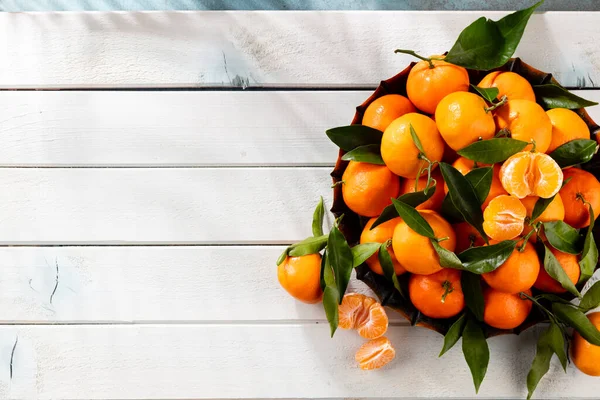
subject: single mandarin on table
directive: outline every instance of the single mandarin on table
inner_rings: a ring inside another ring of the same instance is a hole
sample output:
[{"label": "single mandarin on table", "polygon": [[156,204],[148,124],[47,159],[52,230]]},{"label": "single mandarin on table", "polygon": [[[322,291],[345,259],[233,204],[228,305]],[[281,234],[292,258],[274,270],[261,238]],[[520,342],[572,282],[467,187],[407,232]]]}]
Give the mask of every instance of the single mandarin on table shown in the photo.
[{"label": "single mandarin on table", "polygon": [[594,212],[596,219],[600,212],[600,183],[594,175],[581,169],[574,167],[564,170],[564,178],[567,182],[560,190],[560,194],[565,207],[565,213],[564,222],[577,229],[583,228],[589,226],[590,221],[589,206],[584,203],[582,199],[590,203]]},{"label": "single mandarin on table", "polygon": [[461,222],[453,225],[452,226],[455,232],[456,238],[456,244],[455,251],[457,254],[462,252],[466,250],[471,247],[476,247],[484,245],[485,241],[482,237],[480,233],[471,225],[465,222]]},{"label": "single mandarin on table", "polygon": [[[493,327],[499,329],[514,329],[523,323],[527,318],[532,308],[532,302],[527,299],[522,299],[518,293],[514,294],[498,291],[492,288],[488,288],[484,290],[484,322]],[[523,292],[531,297],[531,290]]]},{"label": "single mandarin on table", "polygon": [[501,99],[505,95],[509,100],[520,99],[527,100],[535,102],[536,100],[532,86],[526,79],[516,73],[508,71],[494,71],[485,76],[477,86],[483,88],[490,88],[494,87],[498,89],[499,93],[497,99]]},{"label": "single mandarin on table", "polygon": [[500,195],[491,200],[485,209],[483,213],[484,220],[483,225],[484,232],[491,238],[500,241],[513,239],[520,235],[523,231],[526,214],[526,209],[519,199],[513,196],[507,195]]},{"label": "single mandarin on table", "polygon": [[365,343],[360,347],[355,356],[355,359],[358,363],[360,368],[364,370],[371,370],[380,368],[387,364],[395,358],[395,350],[388,338],[384,337],[380,337]]},{"label": "single mandarin on table", "polygon": [[[434,273],[442,269],[439,258],[429,239],[415,232],[403,220],[395,227],[392,243],[393,249],[397,259],[400,263],[407,271],[412,273],[426,275]],[[455,251],[456,239],[455,234],[450,224],[436,212],[429,210],[418,210],[419,214],[426,220],[433,229],[435,237],[439,239],[444,238],[448,239],[439,242],[440,246],[450,251]]]},{"label": "single mandarin on table", "polygon": [[433,274],[427,275],[422,275],[414,274],[410,276],[409,283],[409,296],[413,304],[420,312],[429,317],[434,318],[449,318],[454,316],[461,312],[464,308],[465,302],[461,284],[461,271],[454,269],[447,269],[445,268]]},{"label": "single mandarin on table", "polygon": [[[565,210],[560,194],[557,193],[553,199],[539,217],[531,222],[534,223],[541,222],[560,221],[564,220]],[[531,218],[535,205],[540,198],[536,196],[529,196],[521,199],[521,203],[525,206],[527,213],[527,217]],[[523,236],[527,235],[533,228],[530,224],[526,222],[523,232]],[[533,242],[537,242],[537,235],[534,233],[530,236],[529,240]],[[542,231],[542,238],[546,238],[545,237]]]},{"label": "single mandarin on table", "polygon": [[[489,286],[496,290],[507,293],[518,293],[530,289],[537,279],[541,265],[537,253],[532,245],[528,243],[521,252],[517,247],[504,263],[495,270],[491,272],[482,274],[482,277]],[[491,241],[490,244],[495,244],[497,241]]]},{"label": "single mandarin on table", "polygon": [[344,329],[356,329],[360,336],[369,339],[378,338],[386,333],[388,326],[388,318],[384,308],[373,298],[357,293],[351,293],[344,296],[342,303],[338,308],[339,321],[338,326]]},{"label": "single mandarin on table", "polygon": [[[429,199],[417,206],[416,209],[420,210],[427,209],[437,211],[439,211],[445,196],[444,187],[445,184],[441,172],[438,170],[433,170],[432,177],[436,182],[435,190]],[[427,182],[427,175],[419,178],[415,191],[415,185],[416,179],[404,179],[401,185],[400,195],[417,191],[421,191],[425,189]]]},{"label": "single mandarin on table", "polygon": [[[514,99],[516,100],[510,100],[504,105],[495,110],[496,126],[501,130],[507,130],[513,139],[529,142],[535,141],[535,149],[540,153],[544,153],[548,150],[552,137],[552,125],[549,117],[540,105],[531,100]],[[528,145],[525,150],[530,150],[533,145]]]},{"label": "single mandarin on table", "polygon": [[546,112],[550,119],[552,126],[552,137],[550,145],[547,152],[550,153],[560,146],[570,141],[577,139],[590,139],[590,131],[587,125],[580,116],[571,110],[562,108],[555,108],[547,111]]},{"label": "single mandarin on table", "polygon": [[[433,68],[431,68],[428,61],[420,61],[414,65],[408,76],[406,86],[408,97],[415,106],[420,110],[430,114],[434,113],[439,102],[447,95],[451,93],[461,91],[466,93],[469,89],[469,78],[467,70],[465,68],[448,63],[442,60],[432,60]],[[441,58],[444,56],[431,56],[437,58]]]},{"label": "single mandarin on table", "polygon": [[396,198],[400,190],[400,179],[389,170],[386,166],[360,162],[350,161],[342,177],[342,193],[344,201],[351,210],[360,215],[368,217],[374,217],[379,215],[385,207],[391,204],[391,198]]},{"label": "single mandarin on table", "polygon": [[[363,230],[360,237],[360,243],[383,243],[388,240],[392,239],[394,230],[396,226],[401,220],[401,218],[397,217],[381,224],[372,229],[371,228],[377,218],[372,218],[368,221]],[[371,270],[379,275],[383,275],[383,271],[378,256],[379,250],[365,261]],[[396,275],[400,275],[407,271],[405,270],[396,258],[392,246],[388,247],[388,251],[391,257]]]},{"label": "single mandarin on table", "polygon": [[504,188],[508,193],[521,199],[528,196],[538,196],[544,198],[549,198],[555,195],[561,188],[563,181],[563,172],[558,164],[548,155],[541,153],[533,153],[528,151],[524,151],[515,154],[507,159],[503,164],[500,170],[500,180]]},{"label": "single mandarin on table", "polygon": [[405,114],[417,111],[413,104],[404,96],[396,94],[389,94],[378,98],[371,103],[367,108],[364,113],[362,121],[362,125],[368,126],[379,130],[383,132],[393,120]]},{"label": "single mandarin on table", "polygon": [[[571,344],[571,359],[577,368],[584,373],[591,376],[600,376],[600,346],[593,345],[586,340],[575,330]],[[587,315],[587,317],[592,324],[598,329],[600,329],[600,312],[594,312]]]},{"label": "single mandarin on table", "polygon": [[303,256],[293,257],[287,257],[278,267],[278,279],[282,287],[293,297],[303,302],[311,304],[320,302],[323,294],[320,284],[321,260],[321,255],[317,253]]},{"label": "single mandarin on table", "polygon": [[381,143],[381,155],[388,168],[397,175],[406,178],[416,178],[420,169],[427,166],[427,162],[419,158],[419,151],[416,146],[411,135],[410,126],[412,126],[422,145],[425,155],[432,162],[441,161],[444,150],[444,143],[437,129],[435,122],[430,118],[424,115],[415,113],[408,113],[396,119],[388,126],[383,135]]},{"label": "single mandarin on table", "polygon": [[494,137],[496,130],[496,126],[491,112],[486,111],[487,104],[481,97],[475,94],[467,92],[455,92],[448,95],[441,100],[438,105],[435,112],[435,118],[438,129],[445,142],[453,149],[457,151],[476,141],[490,139]]},{"label": "single mandarin on table", "polygon": [[[578,282],[580,275],[580,269],[576,255],[565,253],[555,249],[549,246],[550,250],[557,260],[573,284]],[[544,292],[557,293],[565,293],[567,290],[563,288],[561,284],[550,276],[544,268],[541,268],[536,281],[533,286],[534,287]]]}]

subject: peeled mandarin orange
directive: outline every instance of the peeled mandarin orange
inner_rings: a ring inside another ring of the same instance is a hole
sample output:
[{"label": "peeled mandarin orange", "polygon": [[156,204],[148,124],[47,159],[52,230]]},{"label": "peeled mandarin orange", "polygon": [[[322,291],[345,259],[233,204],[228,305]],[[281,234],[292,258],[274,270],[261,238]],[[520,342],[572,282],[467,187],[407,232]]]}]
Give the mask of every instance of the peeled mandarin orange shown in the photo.
[{"label": "peeled mandarin orange", "polygon": [[[591,376],[600,376],[600,346],[593,345],[583,338],[578,332],[574,332],[572,341],[571,342],[571,358],[576,367],[582,372]],[[587,315],[587,317],[592,324],[598,329],[600,329],[600,312],[594,312]]]},{"label": "peeled mandarin orange", "polygon": [[[532,308],[532,302],[527,299],[522,299],[519,294],[511,294],[498,291],[488,287],[484,292],[484,322],[493,327],[499,329],[514,329],[523,323],[527,318]],[[524,292],[531,297],[531,291],[528,290]]]},{"label": "peeled mandarin orange", "polygon": [[500,241],[513,239],[520,235],[524,229],[524,223],[526,215],[526,209],[517,197],[506,195],[500,195],[491,200],[485,209],[483,215],[484,219],[483,228],[486,234],[491,238]]},{"label": "peeled mandarin orange", "polygon": [[[448,63],[442,60],[432,60],[434,68],[430,68],[429,62],[425,61],[420,61],[414,65],[408,76],[406,86],[408,97],[415,106],[426,113],[430,114],[434,113],[439,102],[447,95],[451,93],[461,91],[466,93],[469,89],[469,78],[467,70],[465,68]],[[441,58],[444,56],[433,56],[432,57]]]},{"label": "peeled mandarin orange", "polygon": [[[552,125],[550,119],[542,107],[533,101],[518,99],[510,100],[504,105],[495,110],[496,126],[501,130],[507,130],[513,139],[529,142],[535,141],[536,151],[544,153],[548,150],[552,137]],[[529,145],[525,150],[530,150],[533,145]]]},{"label": "peeled mandarin orange", "polygon": [[486,111],[487,104],[481,97],[475,94],[466,92],[456,92],[448,95],[441,100],[438,105],[435,112],[435,118],[438,129],[445,142],[453,149],[457,151],[479,140],[484,140],[493,138],[496,131],[496,126],[491,112]]},{"label": "peeled mandarin orange", "polygon": [[485,242],[481,235],[474,227],[469,224],[465,222],[455,224],[452,226],[455,232],[456,238],[456,243],[455,252],[460,253],[467,249],[471,247],[483,246]]},{"label": "peeled mandarin orange", "polygon": [[410,101],[404,96],[396,94],[389,94],[378,98],[371,103],[367,108],[364,113],[362,121],[362,125],[368,126],[383,131],[386,129],[393,120],[407,113],[416,112],[416,109]]},{"label": "peeled mandarin orange", "polygon": [[590,221],[589,206],[582,201],[582,199],[590,203],[597,219],[600,212],[600,183],[594,175],[581,169],[574,167],[564,170],[564,178],[567,182],[560,190],[560,194],[565,207],[565,213],[564,222],[577,229],[583,228],[589,226]]},{"label": "peeled mandarin orange", "polygon": [[[532,245],[530,244],[524,247],[522,251],[517,248],[504,263],[495,270],[491,272],[482,274],[482,277],[489,286],[496,290],[507,293],[518,293],[530,289],[537,279],[540,268],[540,262],[537,253]],[[489,243],[496,244],[496,240]]]},{"label": "peeled mandarin orange", "polygon": [[[426,275],[434,273],[442,269],[439,258],[430,241],[427,237],[422,236],[414,231],[403,220],[395,227],[392,243],[393,249],[397,259],[400,263],[407,271],[412,273]],[[420,215],[426,220],[433,229],[435,237],[439,239],[449,238],[438,243],[447,250],[454,251],[456,244],[456,239],[455,234],[450,224],[436,212],[429,210],[419,210]]]},{"label": "peeled mandarin orange", "polygon": [[408,113],[396,119],[388,126],[383,135],[381,145],[381,155],[387,167],[397,175],[406,178],[416,178],[419,170],[427,165],[425,161],[419,158],[419,151],[414,143],[410,130],[411,124],[415,131],[423,147],[426,157],[433,162],[441,160],[444,150],[444,143],[437,129],[435,122],[430,117],[415,113]]},{"label": "peeled mandarin orange", "polygon": [[298,257],[287,257],[278,267],[278,279],[282,287],[293,297],[303,302],[311,304],[321,301],[323,292],[322,292],[320,284],[321,258],[321,254],[312,254]]},{"label": "peeled mandarin orange", "polygon": [[[372,229],[371,228],[377,218],[372,218],[368,221],[363,230],[360,237],[360,243],[383,243],[388,240],[392,239],[394,230],[396,226],[402,219],[398,217],[385,222]],[[372,271],[380,275],[383,275],[383,271],[378,257],[379,251],[377,251],[365,261]],[[407,271],[405,270],[396,258],[392,246],[388,247],[388,251],[391,257],[396,275],[400,275]]]},{"label": "peeled mandarin orange", "polygon": [[378,216],[383,210],[387,206],[391,204],[391,199],[398,196],[400,189],[400,179],[390,171],[386,166],[360,162],[350,161],[342,177],[342,193],[344,201],[349,208],[356,213],[363,216],[372,217]]},{"label": "peeled mandarin orange", "polygon": [[[538,218],[529,223],[525,222],[525,227],[523,231],[523,235],[526,235],[533,229],[530,223],[555,221],[564,220],[565,210],[560,194],[556,194],[551,202]],[[540,198],[536,196],[529,196],[520,200],[526,209],[528,218],[531,218],[535,205]],[[537,241],[537,236],[535,233],[530,236],[530,241],[535,242]],[[546,238],[545,237],[542,232],[542,238]]]},{"label": "peeled mandarin orange", "polygon": [[356,329],[360,336],[369,339],[380,337],[387,331],[388,325],[388,318],[384,308],[375,299],[356,293],[345,295],[338,309],[339,317],[339,327],[346,329]]},{"label": "peeled mandarin orange", "polygon": [[[439,211],[445,196],[444,189],[445,184],[441,173],[438,169],[432,172],[432,177],[436,182],[436,186],[435,190],[429,199],[417,206],[416,209],[420,210],[425,209]],[[421,191],[425,189],[427,182],[427,177],[425,176],[419,178],[415,189],[415,179],[404,179],[401,185],[400,194],[412,193],[416,191]]]},{"label": "peeled mandarin orange", "polygon": [[[567,275],[572,283],[575,284],[578,282],[580,275],[580,268],[578,262],[577,256],[575,255],[562,252],[551,247],[549,247],[551,251],[558,261],[560,265]],[[566,291],[559,282],[555,280],[548,274],[544,268],[541,268],[536,281],[533,286],[538,289],[544,292],[557,293],[565,293]]]},{"label": "peeled mandarin orange", "polygon": [[549,198],[555,195],[561,188],[563,181],[563,172],[558,164],[548,155],[541,153],[535,153],[524,151],[515,154],[507,159],[503,164],[500,170],[500,179],[503,187],[508,193],[521,199],[528,196],[537,196],[545,198]]},{"label": "peeled mandarin orange", "polygon": [[371,370],[380,368],[387,364],[395,358],[395,350],[390,341],[385,336],[368,341],[360,347],[355,356],[355,359],[358,363],[360,368],[364,370]]},{"label": "peeled mandarin orange", "polygon": [[409,282],[409,296],[413,304],[420,312],[429,317],[434,318],[449,318],[454,316],[461,312],[464,308],[465,302],[461,284],[461,271],[454,269],[443,269],[433,274],[427,275],[421,275],[415,274],[411,275]]},{"label": "peeled mandarin orange", "polygon": [[590,131],[587,125],[580,116],[571,110],[562,108],[556,108],[546,111],[546,113],[550,119],[552,126],[552,138],[547,152],[550,153],[560,146],[570,141],[577,139],[590,139]]},{"label": "peeled mandarin orange", "polygon": [[497,99],[501,99],[505,95],[509,100],[518,99],[522,99],[535,102],[536,100],[532,86],[525,78],[513,72],[507,71],[494,71],[485,76],[477,86],[483,88],[498,88],[499,92]]}]

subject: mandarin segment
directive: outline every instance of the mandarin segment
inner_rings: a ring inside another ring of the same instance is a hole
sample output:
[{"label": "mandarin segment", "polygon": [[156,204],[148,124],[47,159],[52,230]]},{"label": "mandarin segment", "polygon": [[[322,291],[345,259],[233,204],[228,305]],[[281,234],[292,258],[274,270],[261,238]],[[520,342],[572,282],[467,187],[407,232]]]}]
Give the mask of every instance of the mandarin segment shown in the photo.
[{"label": "mandarin segment", "polygon": [[355,358],[360,368],[364,370],[371,370],[380,368],[387,364],[395,358],[395,350],[388,338],[384,337],[379,337],[363,344],[356,353]]},{"label": "mandarin segment", "polygon": [[[508,131],[513,139],[529,142],[535,142],[535,147],[538,152],[544,153],[548,150],[552,137],[552,125],[550,119],[542,107],[533,101],[518,99],[510,100],[504,105],[495,110],[496,125],[499,130],[504,130]],[[533,145],[529,145],[525,150],[530,150]]]},{"label": "mandarin segment", "polygon": [[356,213],[368,217],[374,217],[379,215],[385,207],[391,204],[391,198],[396,198],[400,190],[400,179],[395,175],[384,165],[378,165],[360,162],[350,161],[342,177],[342,193],[344,201],[349,208]]},{"label": "mandarin segment", "polygon": [[[491,288],[487,288],[484,292],[484,322],[493,327],[499,329],[514,329],[523,323],[527,318],[532,308],[532,302],[527,299],[522,299],[519,294],[513,294],[501,292]],[[531,297],[531,290],[523,292]]]},{"label": "mandarin segment", "polygon": [[[445,184],[441,172],[438,170],[434,170],[432,174],[432,178],[435,179],[436,185],[436,189],[430,198],[416,207],[419,210],[426,210],[424,209],[439,211],[445,196],[444,188]],[[424,176],[419,178],[415,189],[415,185],[416,179],[404,179],[401,185],[400,195],[417,191],[422,191],[426,187],[428,178]]]},{"label": "mandarin segment", "polygon": [[564,178],[567,182],[560,190],[560,194],[565,207],[565,213],[564,222],[577,229],[588,227],[590,221],[589,206],[583,203],[582,199],[590,203],[596,217],[598,217],[600,210],[600,183],[596,177],[590,173],[581,169],[575,167],[564,170]]},{"label": "mandarin segment", "polygon": [[507,195],[500,195],[491,200],[485,209],[483,215],[484,219],[483,226],[484,232],[491,238],[500,241],[513,239],[520,235],[524,229],[524,223],[526,215],[526,209],[519,199],[513,196]]},{"label": "mandarin segment", "polygon": [[560,146],[570,141],[578,139],[590,139],[590,131],[587,125],[580,116],[571,110],[562,108],[555,108],[547,111],[546,112],[550,119],[552,126],[552,137],[550,145],[547,152],[550,153]]},{"label": "mandarin segment", "polygon": [[[576,367],[582,372],[591,376],[600,376],[600,346],[593,345],[586,340],[575,330],[571,344],[571,358]],[[588,320],[600,331],[600,312],[594,312],[587,315]]]},{"label": "mandarin segment", "polygon": [[443,269],[431,275],[421,275],[415,274],[411,275],[409,282],[409,296],[413,304],[420,312],[429,317],[434,318],[449,318],[454,316],[461,312],[464,308],[465,302],[461,284],[461,271],[454,269]]},{"label": "mandarin segment", "polygon": [[278,279],[282,287],[293,297],[303,302],[311,304],[321,301],[323,293],[320,284],[321,260],[321,255],[317,253],[298,257],[287,257],[278,267]]},{"label": "mandarin segment", "polygon": [[[482,274],[482,277],[489,286],[496,290],[507,293],[518,293],[530,289],[537,279],[541,266],[537,253],[532,245],[528,244],[521,250],[517,247],[507,260],[495,270],[491,272]],[[497,241],[491,241],[490,244],[495,244]]]},{"label": "mandarin segment", "polygon": [[[573,284],[577,284],[580,276],[580,269],[577,256],[572,254],[564,253],[549,246],[549,248],[568,277]],[[533,286],[541,291],[553,293],[563,293],[567,292],[558,281],[554,280],[546,271],[542,266],[536,281]]]},{"label": "mandarin segment", "polygon": [[374,100],[367,108],[364,113],[362,121],[362,125],[368,126],[379,130],[383,132],[393,120],[405,114],[415,112],[417,111],[413,104],[404,96],[397,94],[388,94]]},{"label": "mandarin segment", "polygon": [[[372,218],[368,221],[363,230],[360,237],[360,243],[383,243],[388,240],[392,239],[394,230],[397,225],[402,219],[398,217],[385,222],[372,229],[371,228],[377,218]],[[365,261],[371,270],[379,275],[383,275],[383,271],[378,258],[379,250]],[[388,249],[394,268],[396,275],[401,275],[406,271],[398,261],[396,258],[391,245]]]},{"label": "mandarin segment", "polygon": [[555,195],[561,188],[563,181],[563,172],[558,164],[548,155],[541,153],[533,153],[528,151],[524,151],[515,154],[507,159],[503,164],[500,170],[500,178],[502,186],[508,193],[521,199],[528,196],[538,196],[544,198],[549,198]]},{"label": "mandarin segment", "polygon": [[483,88],[490,88],[494,87],[498,89],[499,93],[496,99],[500,99],[505,95],[509,100],[522,99],[536,102],[535,94],[531,85],[526,79],[516,73],[508,71],[503,72],[499,71],[494,71],[485,76],[477,86]]},{"label": "mandarin segment", "polygon": [[338,326],[344,329],[356,329],[360,336],[369,339],[378,338],[386,333],[388,326],[388,318],[384,308],[373,298],[357,293],[351,293],[344,296],[342,303],[338,308],[339,320]]}]

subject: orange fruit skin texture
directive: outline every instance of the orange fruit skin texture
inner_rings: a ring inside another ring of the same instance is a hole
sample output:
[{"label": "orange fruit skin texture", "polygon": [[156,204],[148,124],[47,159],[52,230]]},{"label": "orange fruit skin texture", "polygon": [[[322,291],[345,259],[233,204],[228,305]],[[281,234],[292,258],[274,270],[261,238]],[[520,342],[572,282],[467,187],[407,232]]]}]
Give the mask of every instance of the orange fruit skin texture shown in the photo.
[{"label": "orange fruit skin texture", "polygon": [[545,198],[549,198],[555,195],[560,189],[563,183],[564,175],[559,165],[548,155],[541,153],[532,153],[528,151],[524,151],[515,154],[507,159],[502,165],[499,173],[502,186],[508,193],[521,199],[528,196],[537,196]]},{"label": "orange fruit skin texture", "polygon": [[344,201],[350,209],[360,215],[371,217],[378,216],[383,210],[387,206],[391,204],[391,198],[396,198],[400,190],[400,179],[389,170],[386,166],[350,161],[342,177],[342,192]]},{"label": "orange fruit skin texture", "polygon": [[513,239],[520,235],[523,231],[526,214],[526,209],[519,199],[513,196],[507,195],[501,195],[491,200],[483,213],[484,220],[483,225],[484,232],[492,239],[500,241]]},{"label": "orange fruit skin texture", "polygon": [[[439,257],[435,251],[430,241],[427,237],[420,235],[414,231],[402,220],[395,228],[392,243],[393,249],[396,256],[401,265],[409,272],[417,274],[428,275],[440,271],[442,268],[439,261]],[[419,210],[420,215],[427,221],[432,228],[436,238],[448,237],[448,239],[440,242],[440,246],[451,251],[455,251],[456,241],[456,236],[450,224],[436,212],[429,210]]]},{"label": "orange fruit skin texture", "polygon": [[[394,230],[397,225],[402,219],[398,217],[385,222],[372,229],[371,227],[377,218],[372,218],[368,221],[363,230],[360,237],[360,243],[383,243],[388,240],[392,239]],[[383,271],[378,258],[379,251],[377,251],[365,261],[372,271],[380,275],[383,275]],[[398,261],[396,258],[392,246],[388,247],[388,251],[391,257],[396,275],[400,275],[406,272],[406,271]]]},{"label": "orange fruit skin texture", "polygon": [[[573,284],[578,282],[580,275],[580,269],[577,256],[575,255],[562,252],[551,247],[549,247],[551,251],[557,259],[563,269]],[[553,293],[564,293],[568,291],[562,287],[560,283],[553,279],[542,266],[536,281],[533,286],[541,291]]]},{"label": "orange fruit skin texture", "polygon": [[298,257],[287,257],[278,267],[278,279],[282,287],[293,297],[305,303],[311,304],[318,303],[322,298],[323,293],[320,286],[321,255],[317,253]]},{"label": "orange fruit skin texture", "polygon": [[426,162],[418,158],[419,152],[413,141],[410,130],[411,124],[419,138],[428,159],[432,161],[441,161],[444,151],[444,142],[437,129],[436,123],[430,118],[424,115],[415,113],[408,113],[394,120],[385,130],[382,138],[381,147],[381,155],[388,168],[397,175],[406,178],[416,178],[420,168],[426,166]]},{"label": "orange fruit skin texture", "polygon": [[438,129],[441,135],[449,147],[457,151],[479,140],[486,140],[494,137],[496,130],[496,125],[491,112],[486,112],[487,103],[479,96],[475,94],[466,92],[455,92],[448,95],[441,100],[438,105],[435,112],[435,118]]},{"label": "orange fruit skin texture", "polygon": [[[429,275],[420,275],[414,274],[410,277],[409,284],[409,296],[413,304],[421,313],[432,318],[449,318],[454,316],[461,312],[464,308],[465,302],[460,280],[461,276],[461,271],[453,269],[442,269],[436,273]],[[450,290],[444,299],[443,296],[446,291],[443,284],[450,285]]]},{"label": "orange fruit skin texture", "polygon": [[528,100],[534,102],[536,101],[535,95],[532,86],[526,79],[515,73],[508,71],[504,72],[498,71],[494,71],[485,76],[477,86],[483,88],[498,88],[499,92],[497,99],[501,99],[505,94],[509,100],[518,99]]},{"label": "orange fruit skin texture", "polygon": [[[444,188],[445,184],[441,173],[438,169],[432,172],[432,177],[436,182],[436,189],[432,196],[424,202],[416,207],[417,210],[422,210],[426,209],[430,210],[439,211],[445,196]],[[415,192],[415,183],[416,179],[404,179],[401,185],[400,194],[412,193]],[[421,191],[425,189],[427,182],[427,176],[419,178],[416,191]]]},{"label": "orange fruit skin texture", "polygon": [[383,132],[389,125],[392,121],[401,116],[408,113],[413,113],[417,111],[413,104],[404,96],[396,94],[388,94],[390,95],[385,95],[373,101],[367,108],[364,113],[362,121],[362,125],[368,126],[379,130]]},{"label": "orange fruit skin texture", "polygon": [[[591,376],[600,376],[600,346],[592,345],[582,337],[579,333],[575,331],[573,337],[571,344],[571,359],[579,370],[584,373]],[[588,318],[593,325],[598,329],[600,329],[600,312],[594,312],[587,315]]]},{"label": "orange fruit skin texture", "polygon": [[[511,255],[502,265],[492,272],[481,274],[484,281],[492,288],[499,291],[512,294],[521,292],[530,289],[536,281],[541,267],[539,259],[533,245],[527,244],[522,252],[515,249]],[[498,242],[490,241],[491,245]]]},{"label": "orange fruit skin texture", "polygon": [[433,114],[441,100],[447,95],[454,92],[467,92],[469,89],[469,78],[467,70],[465,68],[453,65],[441,60],[433,60],[434,68],[430,68],[428,61],[420,61],[412,68],[408,76],[406,87],[408,97],[417,108],[429,114]]},{"label": "orange fruit skin texture", "polygon": [[581,117],[571,110],[562,108],[557,108],[546,111],[546,112],[550,119],[552,126],[552,138],[547,152],[550,153],[560,146],[570,141],[577,139],[590,139],[590,132],[588,127]]},{"label": "orange fruit skin texture", "polygon": [[588,206],[577,198],[578,194],[582,195],[592,206],[596,219],[600,212],[600,183],[595,176],[588,172],[577,168],[570,168],[564,171],[564,180],[571,178],[569,182],[565,184],[559,192],[565,207],[565,213],[564,222],[577,229],[589,226],[590,218]]},{"label": "orange fruit skin texture", "polygon": [[360,336],[367,339],[373,339],[384,335],[388,327],[388,318],[384,308],[373,298],[357,293],[352,293],[344,296],[342,303],[338,308],[339,316],[339,321],[338,326],[344,329],[356,329]]},{"label": "orange fruit skin texture", "polygon": [[[544,222],[564,220],[565,210],[561,195],[557,193],[554,198],[542,213],[534,222]],[[525,206],[527,213],[527,217],[531,217],[536,203],[540,198],[536,196],[529,196],[521,199],[521,203]],[[523,232],[523,235],[527,235],[533,228],[526,222]],[[530,236],[529,240],[532,242],[537,242],[537,236],[535,233]],[[542,238],[545,238],[542,231]]]},{"label": "orange fruit skin texture", "polygon": [[[484,292],[484,322],[493,327],[499,329],[514,329],[523,323],[528,316],[532,308],[532,302],[529,300],[524,300],[520,298],[519,294],[512,294],[499,291],[488,287]],[[528,290],[524,292],[531,296],[531,291]]]},{"label": "orange fruit skin texture", "polygon": [[[510,132],[513,139],[521,140],[527,142],[535,140],[537,152],[546,153],[550,145],[552,137],[552,125],[550,119],[542,107],[533,101],[518,99],[510,100],[504,105],[495,110],[495,114],[496,124],[498,129],[506,129]],[[533,145],[528,145],[525,149],[530,150]]]},{"label": "orange fruit skin texture", "polygon": [[371,370],[380,368],[387,364],[395,358],[395,350],[390,341],[385,337],[380,337],[365,343],[360,347],[355,356],[355,359],[358,364],[360,369],[365,370]]},{"label": "orange fruit skin texture", "polygon": [[473,241],[473,247],[485,245],[485,242],[478,231],[472,226],[465,222],[455,224],[452,226],[455,232],[456,236],[456,243],[455,252],[458,254],[471,247],[471,241]]}]

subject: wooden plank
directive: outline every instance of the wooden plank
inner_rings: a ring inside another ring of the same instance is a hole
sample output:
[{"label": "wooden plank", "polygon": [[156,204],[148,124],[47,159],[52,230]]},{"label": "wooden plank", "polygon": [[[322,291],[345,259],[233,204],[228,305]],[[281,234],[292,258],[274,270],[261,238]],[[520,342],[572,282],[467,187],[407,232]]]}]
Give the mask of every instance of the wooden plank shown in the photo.
[{"label": "wooden plank", "polygon": [[[278,283],[275,261],[285,246],[220,246],[168,247],[68,247],[0,248],[0,262],[3,270],[0,282],[0,298],[1,320],[5,323],[30,323],[61,322],[65,323],[132,322],[179,322],[244,321],[248,323],[309,321],[326,323],[322,306],[303,304],[288,296]],[[348,291],[373,295],[361,282],[353,280]],[[399,314],[389,311],[391,321],[405,322]]]},{"label": "wooden plank", "polygon": [[[387,335],[398,350],[396,360],[381,371],[362,371],[355,366],[354,353],[364,341],[354,332],[340,331],[330,340],[327,325],[233,325],[129,326],[7,326],[0,328],[0,395],[4,398],[134,399],[185,398],[352,398],[360,397],[399,398],[431,397],[436,398],[524,398],[526,394],[526,375],[535,351],[535,330],[528,331],[520,336],[507,336],[490,339],[491,362],[479,394],[475,395],[470,374],[458,346],[439,360],[438,353],[442,344],[441,335],[424,329],[408,327],[391,327]],[[565,374],[555,358],[548,374],[541,382],[536,392],[536,398],[596,398],[600,387],[600,380],[584,375],[571,366]],[[8,369],[11,351],[18,336],[13,358],[13,379],[9,379]]]},{"label": "wooden plank", "polygon": [[[372,91],[272,91],[250,92],[204,91],[0,91],[0,111],[3,117],[0,123],[3,144],[0,148],[0,166],[243,166],[247,165],[314,166],[333,165],[337,156],[337,149],[323,133],[326,129],[347,124],[351,121],[356,106],[368,98]],[[600,103],[600,90],[573,91],[583,97]],[[593,119],[600,122],[600,106],[587,108]]]},{"label": "wooden plank", "polygon": [[306,168],[116,168],[50,169],[46,168],[0,169],[0,187],[9,188],[0,192],[0,244],[162,244],[287,244],[312,236],[310,228],[312,213],[320,195],[331,206],[331,167]]},{"label": "wooden plank", "polygon": [[[351,12],[233,11],[201,12],[142,12],[4,13],[0,17],[3,33],[0,38],[0,88],[110,87],[203,86],[349,86],[374,85],[404,68],[412,58],[393,54],[396,48],[411,48],[423,54],[438,54],[449,49],[462,29],[482,15],[495,19],[501,18],[506,12],[417,12],[397,11]],[[547,12],[533,16],[516,54],[532,65],[554,74],[564,86],[595,87],[600,81],[600,57],[593,37],[597,34],[598,12]]]}]

